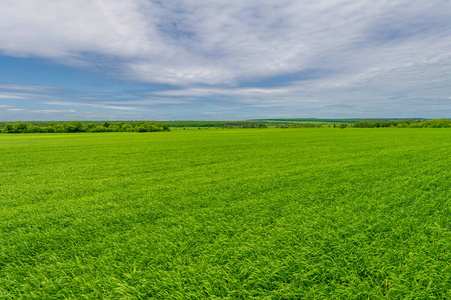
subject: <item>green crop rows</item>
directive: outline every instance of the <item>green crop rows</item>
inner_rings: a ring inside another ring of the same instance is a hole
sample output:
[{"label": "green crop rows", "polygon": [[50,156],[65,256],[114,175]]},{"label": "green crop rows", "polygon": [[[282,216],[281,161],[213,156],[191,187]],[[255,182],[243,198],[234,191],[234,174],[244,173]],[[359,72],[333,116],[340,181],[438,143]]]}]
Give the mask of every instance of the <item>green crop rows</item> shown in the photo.
[{"label": "green crop rows", "polygon": [[290,129],[192,130],[141,134],[137,133],[23,134],[0,135],[0,298],[5,299],[443,299],[451,296],[451,130],[446,129]]}]

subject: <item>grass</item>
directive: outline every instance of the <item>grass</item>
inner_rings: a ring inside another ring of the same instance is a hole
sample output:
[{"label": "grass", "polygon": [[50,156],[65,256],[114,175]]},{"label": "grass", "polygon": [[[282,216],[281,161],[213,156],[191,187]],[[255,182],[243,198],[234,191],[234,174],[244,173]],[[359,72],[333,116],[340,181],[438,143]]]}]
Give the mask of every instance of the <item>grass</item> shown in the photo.
[{"label": "grass", "polygon": [[0,135],[0,298],[9,299],[354,299],[441,299],[451,297],[451,131],[446,129],[325,129],[182,130],[165,133],[43,134]]}]

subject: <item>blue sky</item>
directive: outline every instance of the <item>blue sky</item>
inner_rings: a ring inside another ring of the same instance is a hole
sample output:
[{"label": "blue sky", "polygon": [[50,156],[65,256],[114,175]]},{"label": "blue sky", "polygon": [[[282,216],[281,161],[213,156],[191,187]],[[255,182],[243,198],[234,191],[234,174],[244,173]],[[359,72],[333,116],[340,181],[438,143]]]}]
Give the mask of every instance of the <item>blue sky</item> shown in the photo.
[{"label": "blue sky", "polygon": [[2,1],[0,29],[0,121],[31,120],[236,120],[258,118],[292,118],[296,117],[339,118],[359,117],[366,118],[402,118],[406,117],[451,118],[451,2],[447,0],[415,1],[356,1],[338,0],[298,1],[234,0],[223,1],[177,0],[158,1],[142,0],[77,0],[65,1],[43,0]]}]

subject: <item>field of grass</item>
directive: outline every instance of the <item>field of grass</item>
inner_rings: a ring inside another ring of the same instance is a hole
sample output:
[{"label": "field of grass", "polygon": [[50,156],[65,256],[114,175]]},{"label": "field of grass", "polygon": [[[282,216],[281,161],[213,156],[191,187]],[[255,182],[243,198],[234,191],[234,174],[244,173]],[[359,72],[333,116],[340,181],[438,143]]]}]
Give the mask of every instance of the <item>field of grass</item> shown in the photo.
[{"label": "field of grass", "polygon": [[451,297],[451,129],[324,129],[179,130],[167,133],[149,133],[13,134],[0,136],[0,298],[5,299],[442,299]]}]

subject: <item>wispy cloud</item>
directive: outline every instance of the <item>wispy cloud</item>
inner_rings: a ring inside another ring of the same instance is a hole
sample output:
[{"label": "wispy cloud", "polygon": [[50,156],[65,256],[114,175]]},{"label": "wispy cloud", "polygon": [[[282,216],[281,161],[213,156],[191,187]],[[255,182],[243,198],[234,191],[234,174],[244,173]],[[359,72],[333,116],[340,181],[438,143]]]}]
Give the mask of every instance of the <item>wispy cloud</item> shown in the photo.
[{"label": "wispy cloud", "polygon": [[8,93],[0,93],[0,99],[29,99],[29,95],[24,94]]},{"label": "wispy cloud", "polygon": [[15,100],[33,100],[49,98],[49,94],[53,93],[59,88],[50,86],[31,85],[13,84],[0,84],[0,99]]},{"label": "wispy cloud", "polygon": [[115,105],[105,104],[101,102],[96,103],[92,103],[72,102],[52,101],[50,102],[43,102],[43,104],[52,105],[67,106],[71,106],[82,107],[80,106],[91,107],[102,108],[120,110],[133,110],[137,111],[144,110],[144,107],[129,106]]},{"label": "wispy cloud", "polygon": [[41,92],[50,91],[58,89],[58,87],[50,86],[34,85],[14,84],[0,84],[0,89],[3,90],[23,91],[37,92]]},{"label": "wispy cloud", "polygon": [[[149,84],[170,84],[171,88],[156,90],[124,91],[122,97],[93,90],[89,93],[65,93],[71,100],[63,99],[61,90],[55,91],[51,86],[0,84],[0,99],[29,99],[38,95],[51,95],[51,99],[42,104],[149,112],[146,116],[171,116],[169,108],[159,107],[181,105],[180,110],[199,115],[229,109],[231,118],[236,113],[234,107],[241,107],[240,113],[252,117],[256,114],[298,116],[308,114],[334,117],[349,113],[361,116],[376,116],[391,114],[401,117],[416,112],[436,116],[441,112],[427,106],[432,101],[449,98],[451,87],[449,80],[451,67],[451,3],[446,1],[399,0],[370,2],[343,0],[296,1],[290,0],[209,1],[191,0],[163,1],[137,0],[78,0],[58,2],[51,0],[6,1],[2,8],[2,21],[0,25],[0,54],[17,57],[39,57],[72,66],[92,69],[127,82]],[[451,114],[451,107],[442,107],[441,114]],[[174,111],[172,119],[183,114],[179,111]]]},{"label": "wispy cloud", "polygon": [[68,110],[42,109],[38,109],[20,108],[9,105],[0,105],[0,114],[7,114],[10,112],[32,113],[34,114],[37,113],[55,113],[53,114],[62,113],[73,113],[77,111],[73,110]]},{"label": "wispy cloud", "polygon": [[[129,1],[81,0],[59,3],[49,0],[38,1],[26,0],[22,1],[10,1],[3,8],[3,21],[0,27],[0,48],[6,55],[39,56],[58,60],[102,64],[102,60],[110,62],[108,56],[115,57],[114,67],[122,70],[122,74],[132,76],[136,79],[149,82],[165,82],[174,84],[199,83],[217,84],[222,83],[233,83],[245,79],[283,74],[326,64],[337,67],[348,64],[351,73],[361,71],[362,66],[351,63],[367,50],[391,50],[391,57],[396,60],[407,50],[405,45],[428,41],[433,42],[423,46],[418,56],[431,57],[444,53],[449,44],[450,22],[450,5],[442,1],[385,1],[369,4],[365,2],[345,1],[231,1],[223,2],[187,1],[155,1],[135,0]],[[366,58],[366,64],[372,66],[391,66],[390,62],[376,54]]]}]

